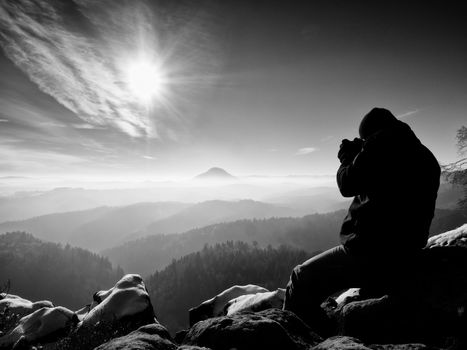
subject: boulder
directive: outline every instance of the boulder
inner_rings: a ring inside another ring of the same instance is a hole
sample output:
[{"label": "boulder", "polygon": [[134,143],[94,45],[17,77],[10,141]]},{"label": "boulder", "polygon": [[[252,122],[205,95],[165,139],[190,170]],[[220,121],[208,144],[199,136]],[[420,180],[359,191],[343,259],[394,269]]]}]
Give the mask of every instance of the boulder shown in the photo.
[{"label": "boulder", "polygon": [[243,295],[229,301],[226,307],[226,315],[230,316],[235,313],[243,311],[251,311],[255,312],[264,310],[274,308],[282,309],[285,297],[285,289],[279,288],[275,291],[269,292],[265,292],[253,294]]},{"label": "boulder", "polygon": [[436,247],[452,247],[467,248],[467,224],[463,225],[453,230],[445,232],[429,238],[426,248],[430,249]]},{"label": "boulder", "polygon": [[134,274],[128,274],[123,277],[110,289],[96,292],[93,297],[93,303],[87,308],[89,309],[86,313],[86,307],[79,310],[81,320],[80,327],[91,327],[104,322],[110,323],[118,321],[120,322],[124,320],[131,321],[135,319],[143,321],[137,326],[133,330],[143,325],[153,323],[155,318],[151,302],[146,288],[141,276]]},{"label": "boulder", "polygon": [[237,285],[228,288],[212,298],[203,302],[199,305],[190,309],[189,312],[189,324],[192,326],[199,321],[219,316],[225,315],[227,306],[230,301],[240,296],[254,294],[258,293],[269,292],[266,288],[250,284],[241,286]]},{"label": "boulder", "polygon": [[4,293],[0,293],[0,336],[6,334],[18,325],[21,318],[30,314],[44,307],[52,308],[54,306],[52,302],[48,301],[39,301],[33,302],[15,295]]},{"label": "boulder", "polygon": [[336,336],[327,339],[321,343],[312,348],[312,350],[439,350],[441,349],[432,347],[422,344],[386,344],[382,345],[376,344],[367,345],[362,343],[359,339],[351,337],[345,336]]},{"label": "boulder", "polygon": [[176,350],[177,346],[171,341],[166,329],[157,323],[143,326],[136,330],[124,336],[113,339],[95,348],[95,350]]},{"label": "boulder", "polygon": [[359,340],[355,338],[344,336],[337,336],[329,338],[312,348],[312,350],[370,350],[372,349],[366,346]]},{"label": "boulder", "polygon": [[254,349],[258,350],[263,349],[309,349],[311,345],[319,343],[322,339],[307,326],[294,314],[290,312],[277,309],[269,309],[257,313],[247,312],[238,313],[228,316],[213,318],[196,323],[187,333],[183,342],[184,344],[189,345],[203,346],[217,350],[230,349],[234,348],[238,350],[246,349]]},{"label": "boulder", "polygon": [[23,348],[27,344],[32,344],[39,341],[48,341],[55,339],[68,333],[70,329],[78,323],[78,319],[74,312],[63,307],[44,307],[28,315],[21,318],[17,326],[9,332],[0,338],[0,348],[20,348],[20,344]]},{"label": "boulder", "polygon": [[20,317],[20,318],[29,314],[41,308],[46,307],[54,307],[53,303],[49,301],[39,301],[33,302],[15,295],[0,293],[0,312],[10,312]]},{"label": "boulder", "polygon": [[[130,274],[123,277],[110,289],[94,293],[93,302],[77,311],[78,326],[56,342],[45,344],[45,349],[50,350],[66,349],[71,350],[91,350],[116,338],[120,339],[118,344],[124,344],[124,337],[130,333],[139,329],[141,333],[133,334],[131,339],[137,336],[143,337],[142,333],[154,331],[157,327],[159,336],[170,340],[169,334],[165,328],[159,324],[155,318],[151,302],[142,278],[138,275]],[[150,329],[143,328],[147,325],[151,325]]]},{"label": "boulder", "polygon": [[[437,343],[446,333],[444,328],[439,326],[442,316],[434,310],[425,305],[411,302],[407,303],[405,300],[395,297],[386,295],[382,297],[351,302],[342,307],[340,315],[341,316],[339,334],[355,337],[367,343],[408,343],[412,342],[433,343]],[[444,322],[450,322],[447,318]]]},{"label": "boulder", "polygon": [[441,350],[439,348],[417,343],[413,343],[411,344],[387,344],[379,345],[371,344],[373,345],[368,345],[369,348],[373,350]]},{"label": "boulder", "polygon": [[467,223],[459,228],[431,237],[424,251],[425,255],[425,267],[420,277],[416,279],[416,283],[422,291],[419,296],[421,302],[432,306],[442,312],[452,314],[458,314],[467,304]]}]

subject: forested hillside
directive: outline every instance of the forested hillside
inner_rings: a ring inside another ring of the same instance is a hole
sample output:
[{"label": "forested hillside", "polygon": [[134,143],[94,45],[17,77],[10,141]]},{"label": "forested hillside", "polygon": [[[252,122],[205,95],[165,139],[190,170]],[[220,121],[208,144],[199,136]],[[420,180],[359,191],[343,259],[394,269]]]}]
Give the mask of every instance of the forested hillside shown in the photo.
[{"label": "forested hillside", "polygon": [[[146,275],[165,267],[173,259],[202,249],[205,244],[213,244],[220,243],[230,240],[247,242],[251,243],[256,242],[262,247],[269,245],[276,247],[283,244],[310,252],[326,250],[340,243],[338,235],[346,210],[341,210],[332,213],[308,215],[300,218],[274,218],[258,220],[242,220],[212,225],[188,231],[182,234],[166,235],[154,235],[128,242],[122,245],[102,252],[115,265],[121,266],[125,271]],[[461,210],[437,209],[430,230],[431,235],[451,230],[467,222],[467,214]]]},{"label": "forested hillside", "polygon": [[137,273],[147,275],[168,265],[172,260],[202,249],[205,244],[211,245],[228,241],[241,241],[250,243],[257,242],[260,247],[265,247],[269,245],[276,247],[283,244],[310,252],[321,251],[338,244],[338,233],[346,211],[342,210],[332,213],[308,215],[300,218],[279,218],[242,220],[212,225],[188,231],[182,234],[164,235],[155,235],[129,242],[117,247],[101,252],[115,265],[121,266],[126,272]]},{"label": "forested hillside", "polygon": [[155,273],[145,280],[158,320],[172,332],[188,327],[188,309],[195,306],[234,285],[256,284],[272,290],[286,287],[292,268],[314,254],[280,245],[277,249],[270,247],[264,249],[246,243],[229,241],[225,243],[204,247],[201,251],[190,254],[174,261],[162,271]]},{"label": "forested hillside", "polygon": [[451,230],[460,226],[467,222],[467,211],[460,209],[436,209],[434,218],[430,227],[430,236],[438,234]]},{"label": "forested hillside", "polygon": [[9,292],[31,300],[51,300],[54,304],[64,306],[74,309],[79,308],[91,302],[90,298],[95,291],[111,287],[124,274],[120,268],[113,269],[108,259],[79,248],[74,248],[68,245],[64,246],[54,243],[43,242],[24,232],[15,232],[0,235],[0,283],[5,286],[9,283]]}]

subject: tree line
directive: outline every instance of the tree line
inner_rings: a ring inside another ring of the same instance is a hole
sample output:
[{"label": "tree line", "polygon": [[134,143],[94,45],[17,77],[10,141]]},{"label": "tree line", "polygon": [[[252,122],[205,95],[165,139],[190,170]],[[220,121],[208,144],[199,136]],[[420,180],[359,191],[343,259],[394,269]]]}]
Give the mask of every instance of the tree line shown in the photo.
[{"label": "tree line", "polygon": [[211,246],[205,245],[202,250],[172,261],[165,269],[156,272],[145,280],[158,320],[167,327],[172,333],[188,327],[188,310],[211,298],[226,289],[234,285],[257,284],[272,291],[286,286],[292,269],[315,254],[282,245],[277,248],[268,247],[260,248],[256,243],[250,244],[243,242],[228,241]]},{"label": "tree line", "polygon": [[9,286],[9,293],[14,294],[33,301],[42,300],[50,300],[56,305],[60,305],[75,309],[79,308],[91,302],[93,293],[98,290],[110,288],[123,274],[123,270],[118,267],[114,269],[108,259],[83,249],[54,243],[44,242],[25,232],[13,232],[0,235],[0,284]]}]

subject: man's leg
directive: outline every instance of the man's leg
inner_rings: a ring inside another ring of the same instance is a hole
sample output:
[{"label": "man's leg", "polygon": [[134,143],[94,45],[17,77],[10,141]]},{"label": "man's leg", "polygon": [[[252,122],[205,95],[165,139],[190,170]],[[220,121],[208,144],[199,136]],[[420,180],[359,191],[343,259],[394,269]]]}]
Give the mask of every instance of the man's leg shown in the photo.
[{"label": "man's leg", "polygon": [[294,268],[287,286],[284,304],[284,309],[293,312],[319,333],[326,333],[328,319],[320,305],[327,297],[343,289],[354,287],[361,287],[362,281],[360,269],[361,267],[354,258],[348,254],[342,246],[338,246],[309,259],[309,260]]}]

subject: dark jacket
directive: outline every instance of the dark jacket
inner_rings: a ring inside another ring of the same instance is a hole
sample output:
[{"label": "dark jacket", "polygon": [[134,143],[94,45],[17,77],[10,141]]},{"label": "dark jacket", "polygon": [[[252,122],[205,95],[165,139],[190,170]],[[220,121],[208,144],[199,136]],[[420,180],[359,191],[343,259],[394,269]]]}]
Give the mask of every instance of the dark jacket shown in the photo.
[{"label": "dark jacket", "polygon": [[365,141],[361,150],[356,156],[344,159],[337,173],[337,182],[342,195],[346,197],[355,196],[342,225],[340,234],[341,242],[349,252],[361,255],[368,255],[408,253],[418,250],[426,245],[430,225],[433,217],[440,178],[440,167],[434,155],[422,144],[407,124],[398,121],[394,126],[378,132]]}]

